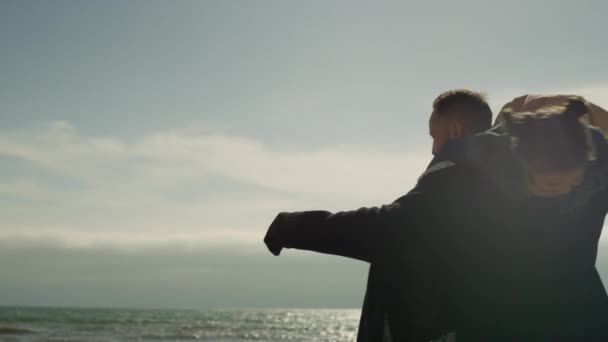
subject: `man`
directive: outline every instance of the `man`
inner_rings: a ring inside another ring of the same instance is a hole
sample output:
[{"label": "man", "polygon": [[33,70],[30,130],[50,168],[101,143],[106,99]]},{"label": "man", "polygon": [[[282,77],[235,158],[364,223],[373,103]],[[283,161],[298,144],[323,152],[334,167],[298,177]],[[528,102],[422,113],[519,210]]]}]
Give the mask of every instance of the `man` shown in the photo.
[{"label": "man", "polygon": [[[343,213],[311,212],[279,215],[268,231],[285,230],[283,246],[375,259],[384,269],[395,272],[383,284],[389,300],[385,302],[391,330],[396,340],[423,340],[424,334],[412,335],[408,320],[402,309],[435,296],[431,302],[444,301],[445,307],[454,309],[452,320],[443,322],[445,328],[456,329],[466,341],[498,340],[507,341],[602,341],[607,339],[608,298],[594,266],[599,236],[608,207],[608,146],[603,136],[580,123],[577,118],[588,109],[578,98],[560,106],[506,119],[502,134],[494,132],[483,134],[442,153],[452,165],[428,172],[414,191],[389,206]],[[423,274],[411,285],[402,278],[413,274],[408,266],[426,263],[431,271],[440,269],[454,282],[433,288],[433,278]],[[378,253],[374,248],[385,248],[388,252]],[[440,332],[442,327],[436,326],[433,333]],[[417,291],[427,292],[422,298]],[[429,261],[427,255],[436,256]]]},{"label": "man", "polygon": [[[488,130],[491,126],[492,112],[484,96],[480,93],[464,89],[457,89],[442,93],[433,101],[433,108],[429,122],[429,132],[433,140],[432,151],[434,155],[438,154],[447,143]],[[386,326],[387,309],[385,303],[385,281],[391,281],[389,277],[401,262],[394,260],[395,251],[387,251],[381,256],[362,255],[350,250],[335,250],[333,245],[326,250],[315,244],[312,250],[340,255],[367,261],[371,263],[366,294],[363,307],[358,334],[358,341],[378,341],[389,338],[389,331]],[[411,336],[420,335],[425,337],[429,335],[423,328],[416,332],[415,326],[422,326],[430,324],[429,320],[436,320],[432,302],[427,298],[424,303],[409,303],[407,308],[411,322],[409,332]],[[282,246],[279,234],[275,236],[270,230],[265,240],[273,253],[278,255]],[[435,275],[428,274],[425,285],[429,282],[437,282],[442,281]],[[440,164],[432,162],[430,168],[442,168]],[[416,265],[409,263],[409,267],[421,269],[423,264]],[[348,246],[349,242],[344,241],[344,247]],[[379,241],[384,239],[378,234]],[[401,317],[407,315],[402,312]],[[420,310],[425,310],[424,315]],[[421,293],[420,298],[424,297]]]},{"label": "man", "polygon": [[[446,144],[487,130],[491,127],[492,112],[483,94],[465,89],[457,89],[443,92],[433,102],[432,111],[429,121],[429,133],[433,141],[432,148],[432,154],[437,155]],[[386,340],[390,341],[389,329],[387,329],[386,310],[381,304],[380,293],[382,277],[379,273],[379,266],[372,262],[368,278],[367,292],[364,300],[358,335],[358,342]],[[430,318],[417,314],[416,323],[421,326],[421,322]],[[428,167],[442,167],[433,160]],[[430,307],[431,303],[424,303],[425,306]]]}]

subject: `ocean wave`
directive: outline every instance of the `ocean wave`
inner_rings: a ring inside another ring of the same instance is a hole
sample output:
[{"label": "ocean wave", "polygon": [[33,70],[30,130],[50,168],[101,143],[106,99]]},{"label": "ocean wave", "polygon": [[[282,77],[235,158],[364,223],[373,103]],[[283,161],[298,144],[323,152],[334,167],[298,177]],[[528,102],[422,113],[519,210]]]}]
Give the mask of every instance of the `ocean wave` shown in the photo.
[{"label": "ocean wave", "polygon": [[17,335],[34,334],[35,332],[31,330],[22,328],[10,327],[0,327],[0,335]]}]

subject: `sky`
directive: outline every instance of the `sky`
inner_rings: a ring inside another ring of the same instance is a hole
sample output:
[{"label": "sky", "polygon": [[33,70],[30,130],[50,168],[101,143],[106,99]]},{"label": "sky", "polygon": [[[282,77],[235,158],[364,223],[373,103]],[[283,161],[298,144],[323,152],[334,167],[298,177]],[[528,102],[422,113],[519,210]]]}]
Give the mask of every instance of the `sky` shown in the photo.
[{"label": "sky", "polygon": [[[262,1],[116,1],[5,1],[0,2],[0,257],[0,305],[103,306],[193,308],[238,307],[361,307],[368,265],[356,261],[290,250],[274,258],[261,242],[267,228],[278,212],[310,209],[345,210],[390,203],[410,189],[431,158],[427,122],[433,99],[447,89],[466,87],[486,92],[495,111],[515,96],[530,93],[575,93],[608,107],[608,46],[605,42],[607,3],[602,1]],[[598,268],[608,280],[608,239],[601,240]]]}]

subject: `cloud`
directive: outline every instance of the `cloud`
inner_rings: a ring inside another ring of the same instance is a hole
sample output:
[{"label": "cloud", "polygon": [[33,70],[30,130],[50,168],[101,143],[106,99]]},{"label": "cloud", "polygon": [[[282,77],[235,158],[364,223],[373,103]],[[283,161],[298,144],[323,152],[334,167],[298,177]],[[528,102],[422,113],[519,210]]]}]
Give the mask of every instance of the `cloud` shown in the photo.
[{"label": "cloud", "polygon": [[[279,211],[317,209],[342,210],[387,203],[407,192],[430,159],[426,142],[417,148],[420,152],[414,154],[384,146],[335,145],[309,149],[269,146],[247,137],[224,134],[221,130],[205,128],[157,131],[137,138],[87,135],[68,121],[55,121],[44,125],[32,126],[18,130],[0,131],[0,156],[14,161],[18,172],[0,180],[0,216],[0,240],[8,241],[45,240],[72,246],[146,246],[178,242],[185,245],[208,246],[241,244],[261,247],[260,241],[268,224]],[[600,105],[608,107],[608,85],[597,84],[583,87],[552,87],[494,93],[491,99],[495,107],[523,93],[568,93],[581,94]]]},{"label": "cloud", "polygon": [[[426,152],[408,153],[385,146],[334,145],[308,149],[292,149],[284,147],[271,147],[251,138],[225,134],[218,130],[206,128],[158,131],[133,139],[110,136],[86,135],[68,121],[55,121],[47,124],[16,130],[0,132],[0,155],[19,162],[20,171],[0,181],[0,214],[4,218],[0,224],[0,240],[51,240],[74,246],[131,246],[154,245],[172,242],[203,246],[243,244],[257,246],[268,224],[278,211],[316,209],[342,210],[387,203],[407,192],[430,159]],[[602,106],[608,107],[608,85],[598,84],[581,87],[553,87],[518,90],[505,90],[490,97],[495,108],[523,93],[567,93],[580,94]],[[422,144],[415,150],[426,151],[428,146]]]},{"label": "cloud", "polygon": [[277,150],[249,138],[207,132],[173,131],[156,132],[134,140],[85,135],[68,122],[58,121],[45,125],[16,131],[0,132],[0,155],[20,162],[20,171],[0,182],[0,194],[4,199],[1,209],[0,240],[16,239],[21,241],[34,239],[51,240],[75,246],[109,245],[114,246],[156,245],[173,241],[204,246],[223,244],[259,244],[267,226],[278,211],[314,209],[350,209],[354,207],[384,204],[407,192],[430,158],[425,155],[408,155],[377,146],[333,146],[312,150]]}]

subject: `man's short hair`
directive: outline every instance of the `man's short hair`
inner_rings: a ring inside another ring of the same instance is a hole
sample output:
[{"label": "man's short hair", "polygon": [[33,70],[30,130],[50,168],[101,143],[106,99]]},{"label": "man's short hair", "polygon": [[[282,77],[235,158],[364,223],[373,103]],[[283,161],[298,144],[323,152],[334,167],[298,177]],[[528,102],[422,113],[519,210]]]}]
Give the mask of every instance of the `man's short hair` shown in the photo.
[{"label": "man's short hair", "polygon": [[447,116],[459,117],[463,125],[473,134],[483,132],[491,128],[492,116],[492,111],[486,99],[485,94],[479,92],[466,89],[453,89],[445,92],[439,95],[433,102],[433,110],[439,118]]}]

